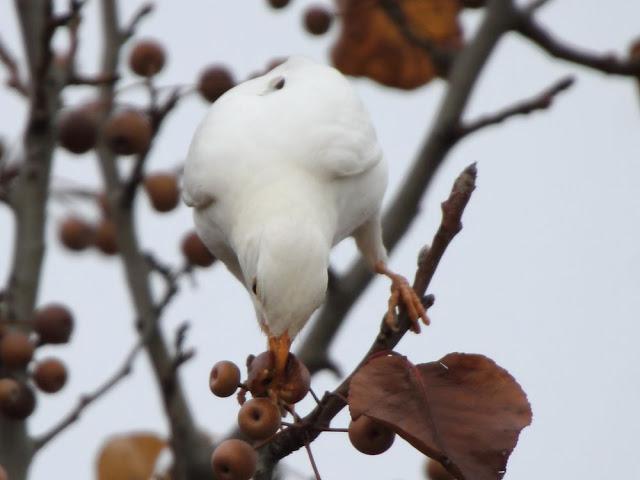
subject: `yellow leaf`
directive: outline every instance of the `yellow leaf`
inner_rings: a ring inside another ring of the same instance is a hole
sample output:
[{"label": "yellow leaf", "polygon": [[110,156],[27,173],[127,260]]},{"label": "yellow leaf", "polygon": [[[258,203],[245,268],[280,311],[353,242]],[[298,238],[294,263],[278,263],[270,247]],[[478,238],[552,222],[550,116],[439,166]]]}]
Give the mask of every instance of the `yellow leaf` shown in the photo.
[{"label": "yellow leaf", "polygon": [[149,480],[153,472],[156,461],[160,453],[167,445],[166,441],[153,434],[134,433],[132,434],[115,436],[108,440],[101,449],[97,462],[98,480]]}]

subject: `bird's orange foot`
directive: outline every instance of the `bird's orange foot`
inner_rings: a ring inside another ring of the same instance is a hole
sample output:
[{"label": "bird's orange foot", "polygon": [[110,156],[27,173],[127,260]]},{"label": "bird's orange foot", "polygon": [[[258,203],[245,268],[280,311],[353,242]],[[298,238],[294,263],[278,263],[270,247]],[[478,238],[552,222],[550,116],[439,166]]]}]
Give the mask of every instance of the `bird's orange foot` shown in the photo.
[{"label": "bird's orange foot", "polygon": [[275,365],[273,383],[277,385],[281,384],[284,380],[288,357],[291,344],[291,340],[286,330],[280,337],[269,336],[268,343],[269,350],[273,355]]},{"label": "bird's orange foot", "polygon": [[409,319],[412,321],[411,330],[416,333],[420,333],[420,319],[426,325],[430,325],[430,321],[422,302],[417,293],[413,289],[406,278],[389,270],[383,262],[378,262],[375,266],[375,271],[390,278],[392,282],[391,287],[391,295],[388,302],[388,308],[385,320],[388,326],[393,330],[397,330],[397,324],[396,311],[401,301],[406,307]]}]

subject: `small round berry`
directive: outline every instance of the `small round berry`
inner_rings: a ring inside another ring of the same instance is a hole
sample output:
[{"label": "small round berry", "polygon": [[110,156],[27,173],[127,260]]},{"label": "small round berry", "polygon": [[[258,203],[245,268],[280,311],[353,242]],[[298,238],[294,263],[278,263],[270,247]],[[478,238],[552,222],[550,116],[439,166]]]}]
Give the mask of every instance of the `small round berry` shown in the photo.
[{"label": "small round berry", "polygon": [[94,231],[91,225],[77,217],[71,216],[66,219],[60,224],[59,231],[59,238],[62,244],[68,249],[74,251],[81,251],[89,247],[93,241]]},{"label": "small round berry", "polygon": [[37,310],[33,320],[33,328],[39,336],[40,343],[53,344],[63,344],[69,341],[73,328],[73,317],[70,311],[65,306],[58,304],[49,304]]},{"label": "small round berry", "polygon": [[24,368],[32,359],[35,347],[27,334],[17,331],[12,331],[4,334],[0,340],[0,358],[2,365],[8,368]]},{"label": "small round berry", "polygon": [[278,408],[270,399],[264,398],[254,398],[244,403],[239,411],[237,420],[241,431],[246,435],[253,440],[263,440],[275,434],[280,426],[281,422],[280,413]]},{"label": "small round berry", "polygon": [[204,99],[210,102],[214,102],[216,100],[228,90],[234,86],[235,82],[233,76],[226,66],[219,65],[214,65],[205,69],[200,75],[198,83],[198,91]]},{"label": "small round berry", "polygon": [[429,459],[426,464],[426,478],[433,480],[455,480],[455,477],[445,469],[445,467],[439,462],[433,459]]},{"label": "small round berry", "polygon": [[190,264],[202,267],[207,267],[213,264],[215,258],[204,244],[196,232],[189,232],[183,239],[181,247],[183,255]]},{"label": "small round berry", "polygon": [[273,353],[270,351],[265,351],[254,357],[247,363],[248,372],[247,385],[249,390],[254,397],[263,397],[268,395],[268,391],[272,383],[275,372],[275,359]]},{"label": "small round berry", "polygon": [[140,154],[146,151],[149,147],[153,133],[151,124],[148,117],[144,114],[135,110],[126,110],[113,114],[106,122],[104,128],[104,136],[107,144],[113,152],[119,155],[125,155]]},{"label": "small round berry", "polygon": [[212,454],[212,466],[215,477],[220,480],[249,480],[255,473],[257,466],[257,461],[258,457],[256,451],[247,443],[241,440],[235,439],[228,439],[219,444]]},{"label": "small round berry", "polygon": [[11,378],[6,377],[4,378],[0,378],[0,406],[6,403],[10,403],[15,402],[19,394],[20,385],[17,381]]},{"label": "small round berry", "polygon": [[158,173],[145,177],[144,182],[144,187],[151,202],[154,209],[159,212],[167,212],[172,210],[178,205],[180,198],[180,192],[177,179],[174,174]]},{"label": "small round berry", "polygon": [[363,415],[354,421],[351,421],[348,430],[349,439],[354,447],[361,452],[370,455],[377,455],[382,453],[389,449],[395,440],[395,433],[388,428]]},{"label": "small round berry", "polygon": [[54,358],[50,358],[37,363],[33,373],[33,379],[38,388],[42,391],[48,393],[55,393],[62,389],[66,382],[67,378],[67,371],[65,365],[60,361]]},{"label": "small round berry", "polygon": [[217,397],[229,397],[235,392],[240,382],[240,371],[238,367],[235,363],[228,361],[219,361],[211,369],[209,381],[210,389]]},{"label": "small round berry", "polygon": [[139,41],[133,46],[129,56],[129,66],[133,72],[140,76],[146,77],[150,77],[161,71],[165,63],[166,57],[165,50],[159,42],[147,39]]},{"label": "small round berry", "polygon": [[272,8],[276,9],[280,9],[286,7],[290,2],[290,0],[268,0],[268,2]]},{"label": "small round berry", "polygon": [[61,114],[58,120],[58,140],[61,146],[72,153],[79,154],[85,153],[94,148],[98,135],[97,120],[95,115],[85,108],[76,108],[65,111]]},{"label": "small round berry", "polygon": [[36,398],[31,388],[23,383],[18,383],[18,388],[17,393],[6,398],[0,404],[0,411],[7,417],[18,420],[24,420],[34,411],[36,404]]},{"label": "small round berry", "polygon": [[118,252],[118,248],[116,236],[116,229],[115,225],[111,220],[103,219],[98,225],[95,230],[94,243],[97,248],[105,255],[113,255]]},{"label": "small round berry", "polygon": [[310,389],[310,374],[307,368],[294,354],[290,353],[287,362],[284,381],[280,387],[278,395],[280,399],[290,404],[294,404],[300,401],[306,396]]},{"label": "small round berry", "polygon": [[313,35],[322,35],[326,33],[331,26],[333,19],[333,14],[324,7],[318,6],[312,6],[305,11],[304,18],[304,25],[306,30]]}]

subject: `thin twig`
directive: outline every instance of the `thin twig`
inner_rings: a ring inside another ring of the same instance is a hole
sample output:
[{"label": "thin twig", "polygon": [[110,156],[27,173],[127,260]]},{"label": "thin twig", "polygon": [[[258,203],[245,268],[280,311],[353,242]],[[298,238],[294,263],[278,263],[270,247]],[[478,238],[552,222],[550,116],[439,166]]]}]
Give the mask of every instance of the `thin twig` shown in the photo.
[{"label": "thin twig", "polygon": [[28,96],[28,88],[20,77],[19,69],[16,61],[0,37],[0,62],[4,64],[8,71],[9,75],[7,79],[7,85],[15,90],[23,96]]},{"label": "thin twig", "polygon": [[571,87],[575,80],[571,75],[558,81],[535,96],[517,103],[504,109],[494,113],[486,115],[476,120],[462,124],[457,131],[457,138],[459,139],[480,129],[489,126],[498,124],[514,116],[521,115],[526,115],[536,111],[548,109],[551,106],[555,96]]},{"label": "thin twig", "polygon": [[316,480],[321,480],[320,474],[313,455],[309,442],[307,441],[304,446],[311,464]]},{"label": "thin twig", "polygon": [[153,11],[154,7],[153,3],[149,2],[139,7],[139,9],[134,13],[126,27],[122,31],[122,42],[127,40],[134,35],[137,28],[140,22],[148,15]]},{"label": "thin twig", "polygon": [[515,30],[554,57],[561,59],[605,73],[628,76],[640,76],[640,59],[621,59],[612,54],[599,55],[567,45],[555,37],[545,28],[528,12],[524,11],[520,13]]},{"label": "thin twig", "polygon": [[69,412],[53,427],[47,432],[35,439],[35,451],[39,450],[79,419],[81,415],[87,407],[113,389],[117,384],[131,373],[133,364],[138,354],[143,348],[145,343],[149,337],[148,331],[147,334],[140,336],[138,340],[130,350],[119,368],[114,372],[97,388],[92,392],[81,395],[75,407]]}]

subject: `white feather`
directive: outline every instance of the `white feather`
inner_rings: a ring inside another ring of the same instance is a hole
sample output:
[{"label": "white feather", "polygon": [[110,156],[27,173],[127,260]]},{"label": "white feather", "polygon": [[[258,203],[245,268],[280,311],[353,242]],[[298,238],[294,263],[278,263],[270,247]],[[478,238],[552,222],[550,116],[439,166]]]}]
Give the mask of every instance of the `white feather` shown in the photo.
[{"label": "white feather", "polygon": [[228,91],[213,104],[196,132],[190,148],[184,172],[184,200],[193,207],[196,229],[206,245],[248,289],[254,302],[259,320],[269,335],[277,336],[286,331],[293,338],[321,303],[326,293],[328,260],[331,247],[348,236],[354,235],[360,248],[370,264],[386,259],[380,228],[379,211],[387,180],[387,167],[367,113],[348,80],[336,70],[301,57],[293,57],[263,76],[245,82]]}]

